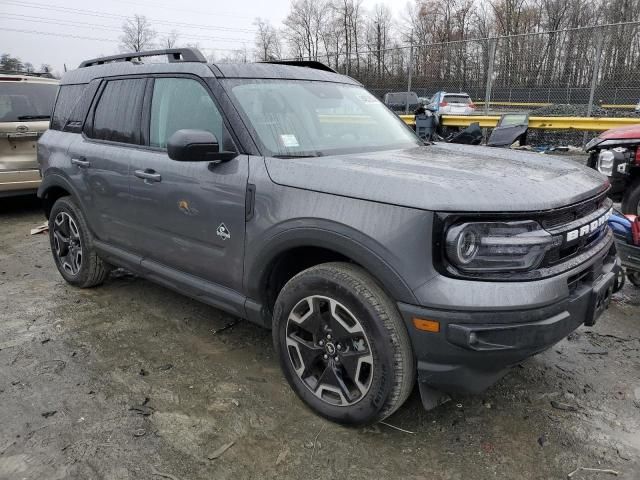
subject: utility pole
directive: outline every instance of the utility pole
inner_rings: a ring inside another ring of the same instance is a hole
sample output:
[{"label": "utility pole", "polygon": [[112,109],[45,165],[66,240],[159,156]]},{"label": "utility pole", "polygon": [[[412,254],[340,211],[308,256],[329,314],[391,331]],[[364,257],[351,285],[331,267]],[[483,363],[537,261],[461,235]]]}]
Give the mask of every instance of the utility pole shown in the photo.
[{"label": "utility pole", "polygon": [[411,91],[412,85],[412,80],[413,58],[413,30],[410,35],[410,48],[408,68],[408,76],[407,91],[407,95],[405,101],[405,114],[408,114],[409,106],[409,95]]},{"label": "utility pole", "polygon": [[487,74],[485,94],[485,105],[484,110],[485,116],[489,114],[490,105],[492,89],[494,67],[497,42],[498,40],[494,38],[489,40],[489,54],[488,59]]},{"label": "utility pole", "polygon": [[[595,90],[597,85],[601,63],[604,40],[604,32],[600,28],[596,34],[596,54],[594,59],[593,72],[591,81],[590,92],[587,115],[588,117],[592,116],[595,94]],[[583,146],[586,145],[588,137],[588,132],[584,132],[583,137]]]}]

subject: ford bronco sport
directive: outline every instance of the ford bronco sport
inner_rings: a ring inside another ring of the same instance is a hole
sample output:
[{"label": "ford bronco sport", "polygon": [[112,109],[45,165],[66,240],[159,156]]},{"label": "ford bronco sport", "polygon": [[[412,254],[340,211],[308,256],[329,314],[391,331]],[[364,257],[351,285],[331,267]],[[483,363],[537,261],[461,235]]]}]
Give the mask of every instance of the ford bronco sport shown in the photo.
[{"label": "ford bronco sport", "polygon": [[36,143],[40,135],[47,129],[58,86],[58,81],[35,74],[11,73],[0,73],[0,197],[4,197],[25,194],[35,194],[40,182],[36,152]]},{"label": "ford bronco sport", "polygon": [[[451,144],[426,145],[395,115],[354,80],[315,62],[208,65],[198,50],[176,49],[88,60],[63,77],[49,131],[40,139],[38,152],[43,178],[39,191],[50,225],[50,242],[56,266],[66,281],[81,288],[99,285],[114,265],[273,330],[274,347],[287,381],[304,402],[324,417],[346,424],[366,424],[386,418],[404,402],[417,382],[426,408],[437,406],[444,392],[480,392],[498,380],[509,367],[553,345],[581,325],[592,325],[608,304],[618,262],[606,220],[611,210],[607,180],[598,172],[555,157]],[[168,63],[142,63],[150,55],[167,55]]]}]

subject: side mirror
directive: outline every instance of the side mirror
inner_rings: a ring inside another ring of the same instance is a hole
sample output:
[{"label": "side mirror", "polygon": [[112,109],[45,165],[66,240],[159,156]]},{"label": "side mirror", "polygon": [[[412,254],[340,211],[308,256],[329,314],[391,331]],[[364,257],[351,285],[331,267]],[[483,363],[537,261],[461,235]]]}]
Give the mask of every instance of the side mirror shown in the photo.
[{"label": "side mirror", "polygon": [[181,129],[172,134],[167,143],[167,152],[170,159],[178,161],[209,161],[218,163],[232,159],[236,156],[236,152],[221,152],[217,138],[213,133],[203,130]]}]

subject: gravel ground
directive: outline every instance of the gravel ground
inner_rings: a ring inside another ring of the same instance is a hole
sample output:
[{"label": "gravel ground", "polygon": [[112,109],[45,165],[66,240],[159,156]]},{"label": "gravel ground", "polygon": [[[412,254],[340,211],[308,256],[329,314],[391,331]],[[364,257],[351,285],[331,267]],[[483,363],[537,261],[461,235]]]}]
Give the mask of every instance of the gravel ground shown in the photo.
[{"label": "gravel ground", "polygon": [[[180,479],[297,478],[517,479],[563,479],[578,466],[617,470],[619,479],[640,479],[640,291],[627,285],[594,328],[582,328],[543,354],[521,364],[482,396],[458,396],[430,413],[422,409],[417,392],[386,422],[405,431],[381,424],[368,428],[346,428],[324,421],[305,408],[285,383],[272,352],[270,332],[120,271],[99,288],[80,291],[65,284],[53,265],[46,235],[29,236],[29,229],[43,221],[37,201],[4,199],[0,205],[0,479]],[[606,479],[614,476],[601,472],[578,472],[573,479]]]}]

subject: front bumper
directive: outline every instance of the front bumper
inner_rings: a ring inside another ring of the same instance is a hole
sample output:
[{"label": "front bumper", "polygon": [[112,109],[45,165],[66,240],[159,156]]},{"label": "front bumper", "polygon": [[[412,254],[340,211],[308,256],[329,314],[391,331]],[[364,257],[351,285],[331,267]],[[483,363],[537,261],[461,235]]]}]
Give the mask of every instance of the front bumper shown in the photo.
[{"label": "front bumper", "polygon": [[[551,304],[534,308],[524,306],[520,309],[492,311],[486,310],[479,311],[446,309],[433,309],[400,303],[399,308],[409,331],[417,363],[418,381],[430,387],[447,392],[480,393],[498,380],[512,366],[531,356],[549,348],[583,324],[591,325],[608,305],[614,278],[621,266],[613,248],[578,274],[566,279],[570,282],[568,296]],[[413,324],[413,318],[437,320],[441,325],[438,334],[416,329]]]}]

